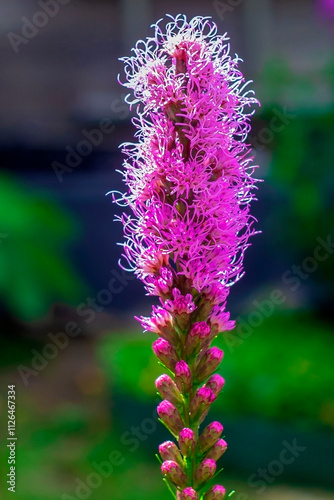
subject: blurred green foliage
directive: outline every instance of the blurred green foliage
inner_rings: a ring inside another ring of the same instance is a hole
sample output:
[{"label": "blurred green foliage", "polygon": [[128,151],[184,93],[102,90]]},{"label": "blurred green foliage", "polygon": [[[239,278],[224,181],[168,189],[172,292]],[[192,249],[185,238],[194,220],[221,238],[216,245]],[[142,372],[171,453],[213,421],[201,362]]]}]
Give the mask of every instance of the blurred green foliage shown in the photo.
[{"label": "blurred green foliage", "polygon": [[[293,73],[285,60],[273,57],[264,68],[261,80],[263,92],[261,98],[263,105],[262,111],[257,116],[269,125],[276,109],[285,109],[294,114],[283,128],[274,134],[274,139],[267,147],[273,152],[268,176],[266,180],[276,194],[276,203],[266,216],[264,232],[271,234],[273,247],[292,253],[299,257],[313,251],[316,244],[316,237],[325,238],[329,235],[333,236],[334,220],[334,205],[333,201],[334,179],[333,161],[334,157],[334,59],[330,60],[322,70],[308,77],[302,73]],[[334,277],[333,267],[329,261],[321,265],[318,277],[327,280]]]},{"label": "blurred green foliage", "polygon": [[[224,393],[215,403],[215,409],[222,412],[226,415],[264,418],[289,423],[294,422],[303,428],[334,427],[333,367],[332,352],[328,347],[332,342],[332,329],[329,325],[320,323],[308,315],[294,314],[288,312],[276,314],[264,321],[262,325],[256,328],[251,336],[241,342],[239,337],[233,345],[230,337],[226,344],[222,335],[214,342],[226,352],[219,372],[227,381]],[[100,348],[100,355],[115,391],[119,390],[138,400],[153,400],[155,392],[154,379],[165,370],[158,364],[151,348],[154,337],[150,334],[128,336],[106,337]]]},{"label": "blurred green foliage", "polygon": [[24,320],[28,320],[45,314],[50,306],[55,300],[74,301],[79,298],[79,291],[83,283],[67,259],[66,250],[69,242],[78,236],[78,224],[70,214],[46,197],[32,193],[7,174],[0,171],[0,298],[3,305],[12,315]]}]

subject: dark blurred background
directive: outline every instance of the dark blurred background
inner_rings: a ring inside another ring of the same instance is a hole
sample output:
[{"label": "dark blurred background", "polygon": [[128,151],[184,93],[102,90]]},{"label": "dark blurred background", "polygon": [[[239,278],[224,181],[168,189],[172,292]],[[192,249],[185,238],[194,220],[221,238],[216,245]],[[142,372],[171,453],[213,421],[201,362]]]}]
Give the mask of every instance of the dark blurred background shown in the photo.
[{"label": "dark blurred background", "polygon": [[154,378],[161,372],[151,352],[152,334],[143,335],[132,316],[149,313],[151,303],[141,284],[118,268],[122,226],[112,221],[117,211],[106,192],[124,187],[118,172],[123,162],[117,145],[134,137],[130,113],[123,102],[125,91],[117,82],[117,74],[123,72],[118,57],[128,54],[135,41],[150,34],[149,25],[167,13],[212,16],[221,33],[229,32],[232,50],[246,60],[241,68],[262,104],[253,119],[250,137],[261,183],[253,210],[262,233],[254,237],[245,259],[246,276],[231,290],[228,307],[238,324],[234,333],[219,340],[226,354],[221,369],[227,385],[211,415],[223,421],[229,448],[222,461],[221,483],[236,490],[235,500],[275,500],[334,499],[334,379],[333,375],[334,263],[334,140],[334,0],[223,0],[219,1],[87,0],[0,0],[0,207],[0,326],[1,330],[0,377],[1,487],[7,499],[7,384],[16,384],[17,418],[17,500],[93,499],[140,500],[170,497],[160,478],[159,465],[154,456],[159,442],[168,437],[156,422]]}]

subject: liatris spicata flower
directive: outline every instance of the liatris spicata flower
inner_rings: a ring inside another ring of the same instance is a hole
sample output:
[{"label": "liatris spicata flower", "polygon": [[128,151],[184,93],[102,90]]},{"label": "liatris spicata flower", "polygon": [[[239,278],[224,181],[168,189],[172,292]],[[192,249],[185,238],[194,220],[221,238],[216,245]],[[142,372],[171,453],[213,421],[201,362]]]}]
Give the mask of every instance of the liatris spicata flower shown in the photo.
[{"label": "liatris spicata flower", "polygon": [[255,186],[249,146],[245,141],[250,128],[251,105],[258,104],[238,68],[239,58],[231,56],[227,37],[218,35],[216,25],[207,18],[196,17],[188,21],[185,16],[179,15],[166,24],[165,32],[158,21],[153,36],[137,43],[132,56],[124,58],[126,82],[122,84],[132,90],[134,97],[127,96],[127,103],[136,107],[137,115],[133,122],[137,128],[137,143],[125,143],[123,150],[127,156],[123,171],[127,192],[118,196],[114,193],[114,200],[122,206],[127,205],[134,214],[120,217],[124,227],[124,268],[130,268],[143,282],[148,294],[159,296],[160,306],[153,306],[152,316],[138,318],[144,329],[159,335],[153,344],[153,351],[169,373],[156,379],[156,387],[163,400],[158,407],[158,416],[175,438],[176,442],[168,441],[160,445],[161,468],[165,481],[178,500],[212,500],[225,498],[225,490],[220,484],[208,489],[208,482],[216,475],[216,462],[226,450],[227,444],[221,437],[223,425],[213,422],[200,431],[200,426],[206,417],[210,407],[223,388],[225,381],[216,371],[221,363],[223,351],[209,345],[217,335],[235,327],[224,307],[230,288],[243,274],[243,258],[250,236],[254,234],[249,208]]}]

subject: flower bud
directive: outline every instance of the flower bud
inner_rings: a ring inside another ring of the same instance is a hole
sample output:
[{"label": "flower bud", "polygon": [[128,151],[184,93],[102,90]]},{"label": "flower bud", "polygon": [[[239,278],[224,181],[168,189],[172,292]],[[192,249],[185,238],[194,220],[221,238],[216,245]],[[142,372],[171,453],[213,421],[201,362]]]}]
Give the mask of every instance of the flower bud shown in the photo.
[{"label": "flower bud", "polygon": [[204,354],[199,363],[196,369],[196,378],[198,382],[204,382],[218,367],[222,360],[223,356],[223,351],[216,347],[212,347]]},{"label": "flower bud", "polygon": [[155,382],[156,388],[163,399],[166,399],[176,406],[182,404],[183,400],[182,396],[175,383],[167,374],[162,374]]},{"label": "flower bud", "polygon": [[161,420],[174,436],[178,436],[180,432],[183,427],[183,423],[182,422],[181,417],[178,411],[174,406],[174,405],[167,400],[163,400],[157,407],[157,412]]},{"label": "flower bud", "polygon": [[190,403],[190,414],[193,421],[198,420],[200,424],[204,419],[208,412],[210,406],[216,398],[211,389],[203,387],[196,391],[195,395],[192,399]]},{"label": "flower bud", "polygon": [[186,487],[182,492],[178,492],[178,496],[177,499],[180,500],[199,500],[199,498],[198,494],[193,488],[189,487]]},{"label": "flower bud", "polygon": [[225,384],[225,381],[223,377],[218,374],[215,374],[210,377],[208,381],[206,382],[205,387],[210,388],[217,398]]},{"label": "flower bud", "polygon": [[220,485],[216,485],[212,487],[211,487],[204,496],[204,500],[222,500],[225,498],[226,492],[226,491],[224,487]]},{"label": "flower bud", "polygon": [[173,372],[175,368],[175,365],[179,360],[178,356],[175,350],[169,342],[164,339],[160,338],[154,342],[152,347],[155,354],[162,363],[165,366]]},{"label": "flower bud", "polygon": [[159,446],[159,453],[163,461],[173,461],[177,463],[181,466],[183,465],[183,461],[179,450],[174,442],[170,441],[166,441]]},{"label": "flower bud", "polygon": [[197,487],[210,480],[214,477],[216,470],[216,463],[214,460],[210,459],[204,459],[199,465],[196,470],[194,475],[195,483]]},{"label": "flower bud", "polygon": [[206,455],[206,458],[210,458],[216,461],[224,454],[227,448],[227,444],[225,440],[223,439],[219,439],[212,447],[208,452]]},{"label": "flower bud", "polygon": [[193,324],[189,333],[186,339],[186,353],[189,357],[189,355],[198,353],[202,348],[208,339],[210,335],[210,327],[206,322],[202,321],[203,322],[198,322]]},{"label": "flower bud", "polygon": [[189,367],[186,362],[182,360],[182,361],[177,362],[175,366],[175,382],[180,391],[184,394],[189,392],[191,388],[192,383],[192,379],[191,374]]},{"label": "flower bud", "polygon": [[220,437],[223,431],[223,425],[215,420],[207,426],[203,431],[197,442],[198,450],[202,453],[204,453],[215,444]]},{"label": "flower bud", "polygon": [[162,463],[161,468],[162,473],[166,479],[167,479],[171,482],[178,487],[183,488],[185,487],[187,479],[186,475],[180,466],[180,465],[175,462],[171,460],[167,460]]},{"label": "flower bud", "polygon": [[179,435],[178,442],[180,449],[181,452],[184,457],[188,457],[194,450],[195,446],[195,438],[194,433],[191,429],[187,428],[183,428],[180,433]]}]

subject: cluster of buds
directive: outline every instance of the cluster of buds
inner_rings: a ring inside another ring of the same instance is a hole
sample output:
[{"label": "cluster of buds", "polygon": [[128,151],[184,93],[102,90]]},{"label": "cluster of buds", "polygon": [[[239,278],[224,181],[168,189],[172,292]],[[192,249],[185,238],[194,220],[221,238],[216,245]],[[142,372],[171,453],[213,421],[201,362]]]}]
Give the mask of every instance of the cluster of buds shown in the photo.
[{"label": "cluster of buds", "polygon": [[249,238],[254,232],[249,207],[256,181],[251,175],[254,167],[250,166],[249,147],[245,141],[250,128],[249,122],[252,112],[245,113],[246,108],[257,103],[238,68],[239,57],[231,58],[226,36],[217,36],[217,26],[207,18],[195,17],[189,21],[181,14],[166,25],[166,33],[157,22],[154,36],[136,44],[133,56],[124,58],[126,79],[123,85],[133,90],[133,101],[127,95],[127,103],[136,105],[137,115],[133,122],[138,129],[138,143],[126,143],[123,150],[128,158],[124,163],[124,177],[128,190],[115,201],[132,209],[134,217],[126,213],[121,216],[125,237],[123,256],[127,264],[143,282],[148,294],[159,296],[160,306],[154,306],[151,317],[138,317],[145,331],[154,332],[159,338],[153,342],[153,351],[168,373],[156,379],[156,387],[163,400],[157,410],[160,419],[176,440],[162,443],[159,449],[163,477],[179,500],[223,500],[226,495],[225,487],[208,485],[216,476],[217,462],[226,450],[227,444],[222,438],[223,426],[215,421],[200,430],[210,408],[223,389],[224,379],[217,372],[223,357],[223,350],[210,345],[218,334],[235,327],[224,307],[231,285],[243,275],[243,257]]}]

